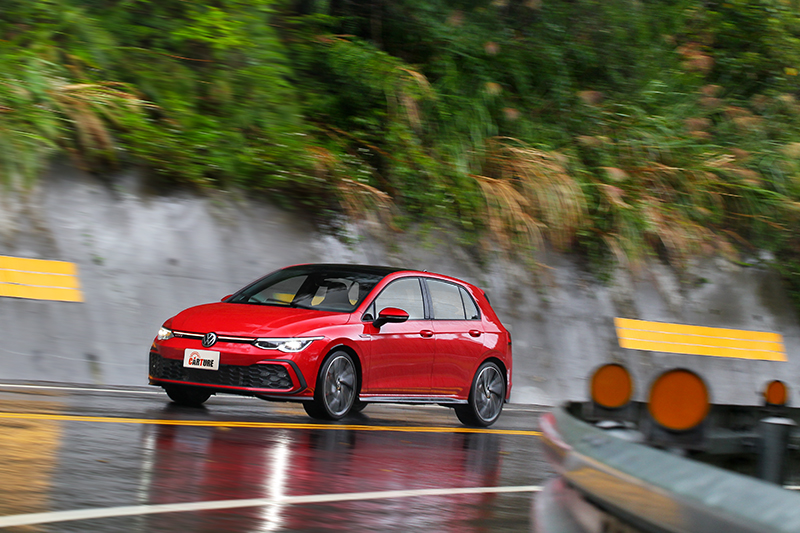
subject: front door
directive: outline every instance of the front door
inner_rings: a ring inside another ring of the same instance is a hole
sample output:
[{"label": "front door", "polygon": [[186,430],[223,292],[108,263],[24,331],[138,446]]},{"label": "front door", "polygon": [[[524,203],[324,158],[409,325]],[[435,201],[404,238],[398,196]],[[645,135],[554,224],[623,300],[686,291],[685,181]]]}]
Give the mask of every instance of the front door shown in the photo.
[{"label": "front door", "polygon": [[431,321],[425,318],[425,309],[420,279],[415,277],[397,279],[387,285],[368,309],[366,318],[372,320],[383,308],[392,307],[402,309],[409,314],[409,319],[402,323],[388,323],[377,329],[367,320],[364,325],[365,335],[369,335],[370,352],[363,373],[362,396],[390,397],[395,396],[414,396],[425,397],[430,395],[431,385],[431,376],[434,354],[434,334]]}]

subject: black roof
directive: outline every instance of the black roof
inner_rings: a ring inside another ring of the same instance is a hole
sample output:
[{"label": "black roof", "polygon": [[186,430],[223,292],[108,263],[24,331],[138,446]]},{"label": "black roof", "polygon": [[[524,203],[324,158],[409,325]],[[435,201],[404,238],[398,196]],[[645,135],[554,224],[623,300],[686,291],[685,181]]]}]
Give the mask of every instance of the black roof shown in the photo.
[{"label": "black roof", "polygon": [[385,276],[395,272],[409,270],[409,269],[381,266],[354,264],[320,263],[314,264],[304,264],[287,267],[281,270],[299,269],[322,272],[323,270],[328,272],[335,271],[352,272],[378,275]]}]

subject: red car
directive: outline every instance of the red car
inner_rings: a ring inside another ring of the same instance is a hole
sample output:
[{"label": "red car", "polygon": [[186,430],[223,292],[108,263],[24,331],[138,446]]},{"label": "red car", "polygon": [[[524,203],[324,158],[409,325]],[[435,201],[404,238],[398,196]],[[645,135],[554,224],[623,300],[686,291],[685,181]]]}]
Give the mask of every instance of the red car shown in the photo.
[{"label": "red car", "polygon": [[149,384],[161,386],[175,403],[197,407],[217,392],[257,396],[265,400],[300,401],[311,418],[339,419],[374,402],[409,403],[434,403],[453,407],[459,419],[466,425],[489,426],[497,420],[510,393],[512,368],[511,337],[492,309],[482,289],[453,278],[432,273],[373,266],[325,264],[296,265],[273,272],[218,302],[189,308],[164,323],[150,347]]}]

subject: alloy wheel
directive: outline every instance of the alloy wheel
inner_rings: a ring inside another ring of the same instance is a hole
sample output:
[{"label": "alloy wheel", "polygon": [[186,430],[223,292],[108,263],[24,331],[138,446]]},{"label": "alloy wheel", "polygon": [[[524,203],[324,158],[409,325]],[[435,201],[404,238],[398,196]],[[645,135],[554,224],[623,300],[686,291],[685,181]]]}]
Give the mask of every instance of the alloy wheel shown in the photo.
[{"label": "alloy wheel", "polygon": [[504,380],[497,367],[493,365],[487,365],[481,369],[476,381],[474,396],[474,400],[477,413],[483,421],[493,421],[499,414],[503,405],[505,390]]},{"label": "alloy wheel", "polygon": [[334,418],[340,418],[347,414],[354,403],[356,392],[356,372],[354,364],[348,355],[340,352],[332,357],[328,362],[324,371],[323,382],[323,399],[326,410]]}]

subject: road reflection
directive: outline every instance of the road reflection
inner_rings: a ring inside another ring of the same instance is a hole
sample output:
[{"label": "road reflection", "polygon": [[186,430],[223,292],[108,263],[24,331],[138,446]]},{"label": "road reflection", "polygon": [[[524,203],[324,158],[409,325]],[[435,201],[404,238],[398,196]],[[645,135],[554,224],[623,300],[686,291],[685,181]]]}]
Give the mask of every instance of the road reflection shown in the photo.
[{"label": "road reflection", "polygon": [[[155,504],[181,502],[366,492],[373,491],[495,486],[499,482],[501,455],[499,435],[485,434],[439,434],[356,431],[332,429],[235,429],[177,426],[155,426],[149,430],[155,434],[147,438],[150,450],[145,461],[147,502]],[[357,500],[325,504],[287,506],[283,504],[226,511],[207,511],[148,517],[147,531],[280,531],[374,531],[422,529],[437,531],[482,531],[482,522],[493,519],[495,494],[469,494],[447,496],[402,498],[391,500]]]},{"label": "road reflection", "polygon": [[[52,474],[57,464],[57,455],[61,439],[61,427],[57,422],[46,420],[0,420],[0,484],[0,516],[24,512],[41,512],[47,510],[48,503],[47,496],[51,483]],[[30,402],[4,401],[0,402],[0,410],[22,411],[30,408]],[[36,407],[50,411],[56,410],[59,406],[39,401]]]}]

